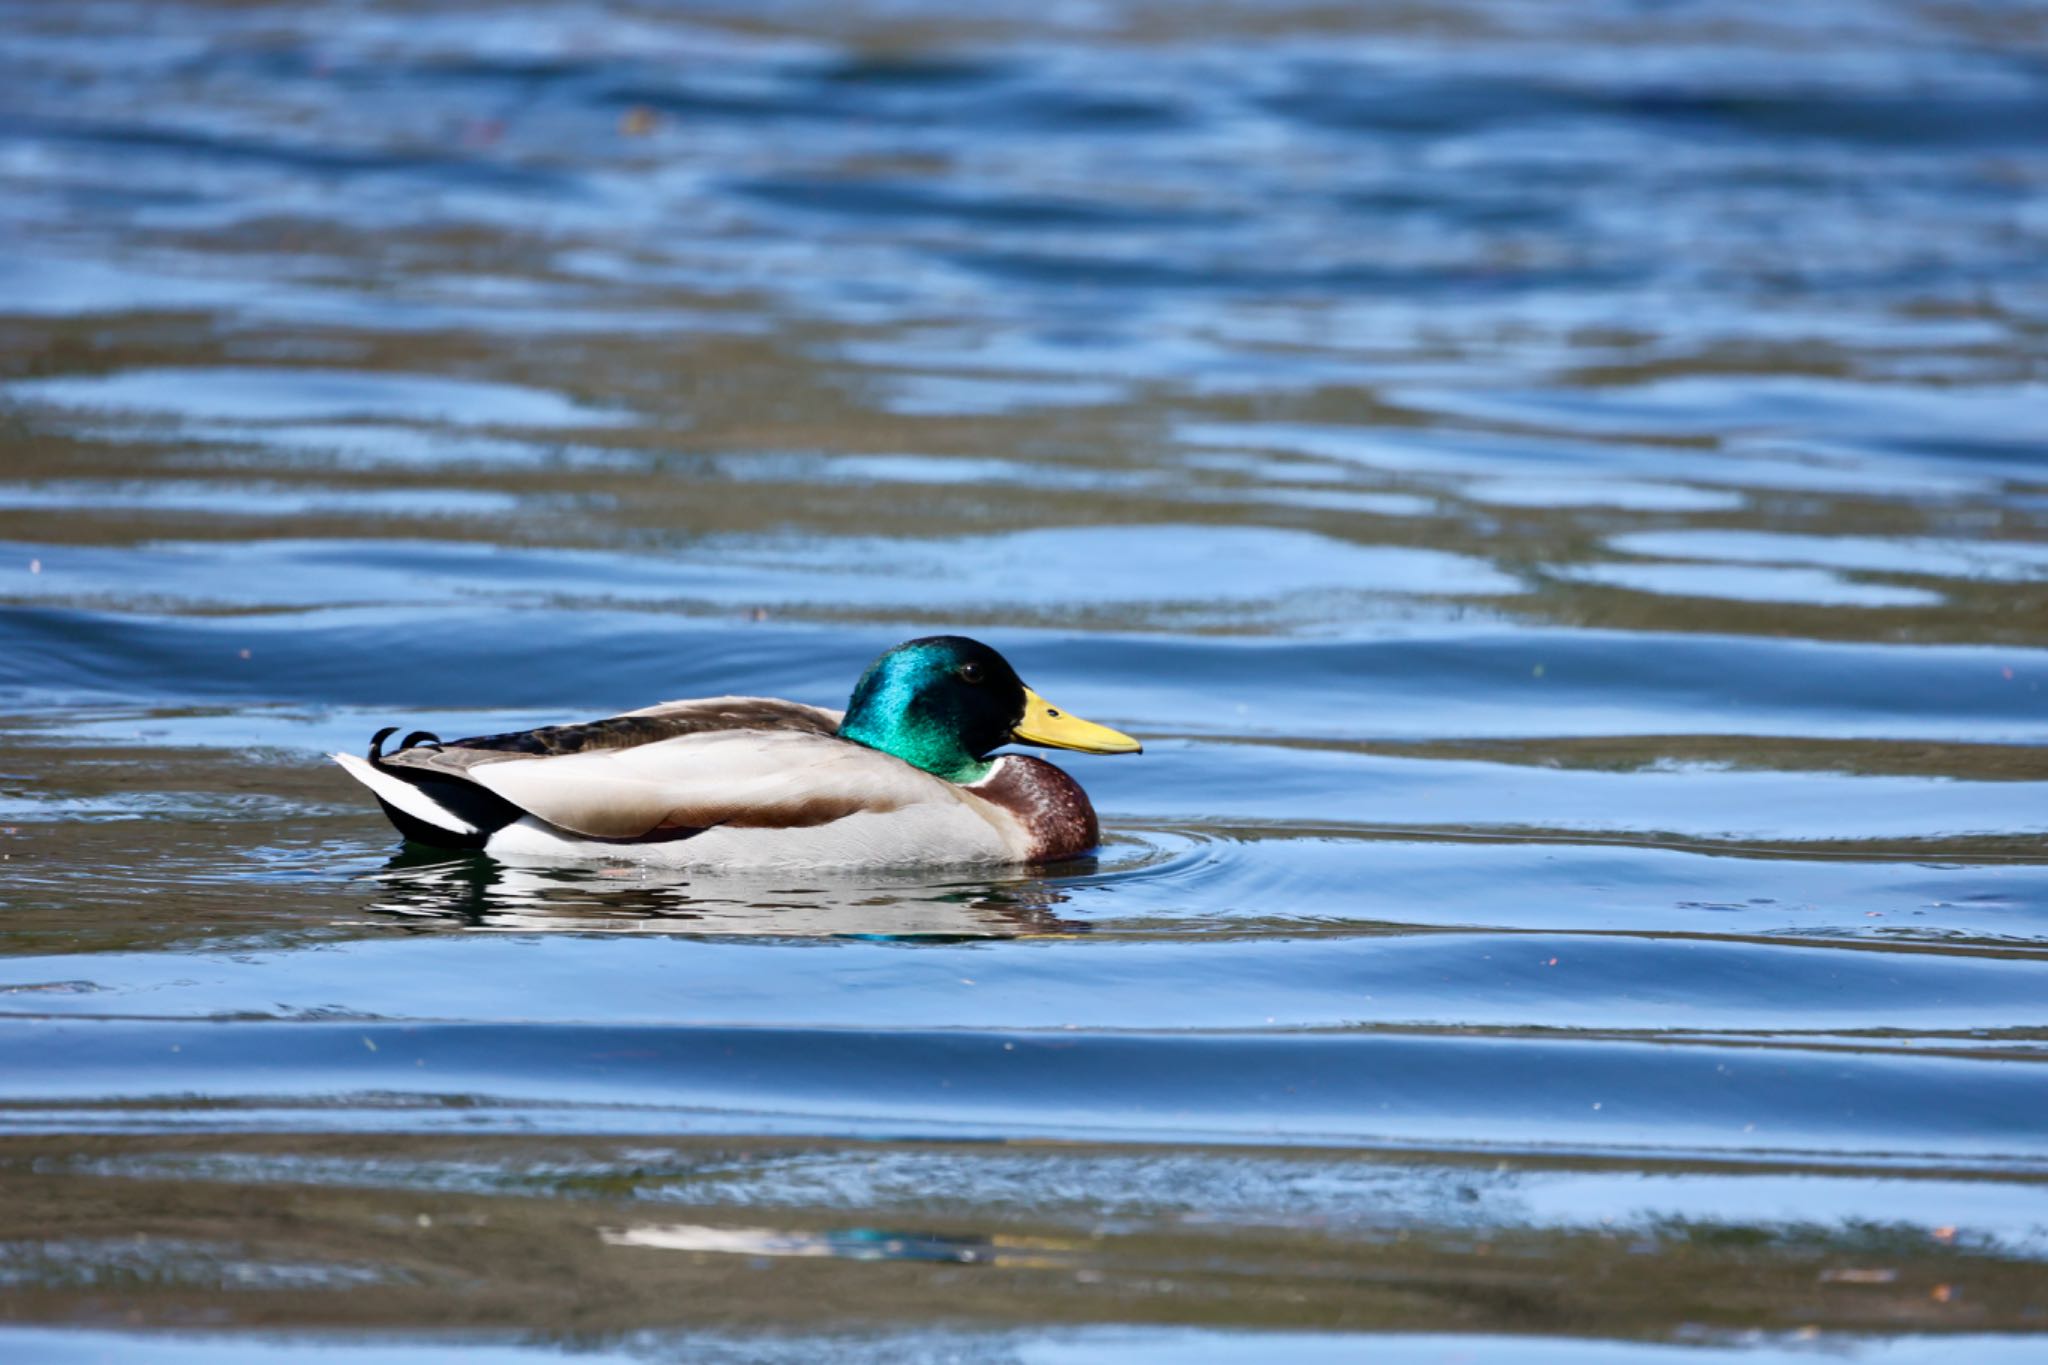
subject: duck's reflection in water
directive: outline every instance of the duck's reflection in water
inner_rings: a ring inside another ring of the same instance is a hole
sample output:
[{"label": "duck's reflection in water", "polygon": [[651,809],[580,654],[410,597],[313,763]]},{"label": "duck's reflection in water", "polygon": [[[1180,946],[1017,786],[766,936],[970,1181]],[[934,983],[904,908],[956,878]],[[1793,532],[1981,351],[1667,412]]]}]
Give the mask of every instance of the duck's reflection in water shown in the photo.
[{"label": "duck's reflection in water", "polygon": [[517,932],[642,932],[715,936],[830,937],[932,941],[1071,935],[1088,932],[1087,923],[1059,918],[1055,909],[1070,898],[1059,882],[1090,872],[1092,860],[1062,866],[1057,879],[1044,876],[972,880],[965,874],[904,875],[793,873],[747,876],[667,869],[626,862],[588,865],[515,865],[482,855],[406,850],[369,876],[377,890],[367,912],[421,928]]}]

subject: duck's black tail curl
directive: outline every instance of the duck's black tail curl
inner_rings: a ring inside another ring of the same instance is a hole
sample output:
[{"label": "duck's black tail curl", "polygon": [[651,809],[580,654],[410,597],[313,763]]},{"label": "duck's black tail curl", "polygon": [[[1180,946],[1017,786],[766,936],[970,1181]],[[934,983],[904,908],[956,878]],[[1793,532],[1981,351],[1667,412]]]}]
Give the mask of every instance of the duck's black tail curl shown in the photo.
[{"label": "duck's black tail curl", "polygon": [[[526,813],[508,800],[460,775],[388,761],[383,745],[401,728],[387,725],[373,735],[365,755],[379,777],[400,781],[418,790],[431,803],[430,812],[436,810],[448,816],[446,825],[401,808],[372,785],[373,794],[393,826],[410,842],[448,849],[481,850],[495,832],[523,818]],[[418,729],[405,737],[393,754],[421,746],[441,750],[445,746],[435,733]]]}]

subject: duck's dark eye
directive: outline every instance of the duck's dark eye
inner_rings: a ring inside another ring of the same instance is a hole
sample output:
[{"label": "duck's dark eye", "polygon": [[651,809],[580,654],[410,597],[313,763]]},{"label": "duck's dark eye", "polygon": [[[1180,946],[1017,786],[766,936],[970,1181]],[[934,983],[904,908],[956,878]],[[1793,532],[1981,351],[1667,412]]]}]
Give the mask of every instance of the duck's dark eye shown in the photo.
[{"label": "duck's dark eye", "polygon": [[969,662],[961,665],[957,671],[957,675],[962,681],[971,685],[978,685],[984,681],[983,671],[979,663]]}]

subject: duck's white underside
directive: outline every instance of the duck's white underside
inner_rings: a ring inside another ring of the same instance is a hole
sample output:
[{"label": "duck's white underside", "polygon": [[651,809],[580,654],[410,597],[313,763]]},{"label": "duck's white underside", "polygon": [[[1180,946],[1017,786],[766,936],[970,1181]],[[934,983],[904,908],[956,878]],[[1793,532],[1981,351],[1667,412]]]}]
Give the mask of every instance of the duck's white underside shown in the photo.
[{"label": "duck's white underside", "polygon": [[[504,797],[528,816],[490,835],[484,851],[510,861],[624,859],[671,867],[764,870],[830,867],[865,868],[1004,863],[1027,860],[1033,840],[1015,815],[978,795],[975,787],[949,783],[893,757],[828,736],[776,731],[722,731],[684,736],[628,748],[545,756],[491,756],[485,761],[452,750],[427,762]],[[439,805],[428,792],[354,755],[334,754],[335,760],[389,804],[454,834],[474,834],[476,827]],[[663,826],[704,827],[685,838],[641,838]]]}]

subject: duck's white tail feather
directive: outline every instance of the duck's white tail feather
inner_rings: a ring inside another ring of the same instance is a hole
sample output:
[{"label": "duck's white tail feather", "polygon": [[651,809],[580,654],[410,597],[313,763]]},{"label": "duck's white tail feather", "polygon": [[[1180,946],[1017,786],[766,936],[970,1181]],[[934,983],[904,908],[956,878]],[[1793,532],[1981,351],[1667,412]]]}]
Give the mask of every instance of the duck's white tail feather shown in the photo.
[{"label": "duck's white tail feather", "polygon": [[427,824],[454,834],[473,835],[479,832],[477,826],[448,810],[419,787],[381,771],[377,766],[357,756],[337,752],[329,755],[349,773],[389,805]]}]

